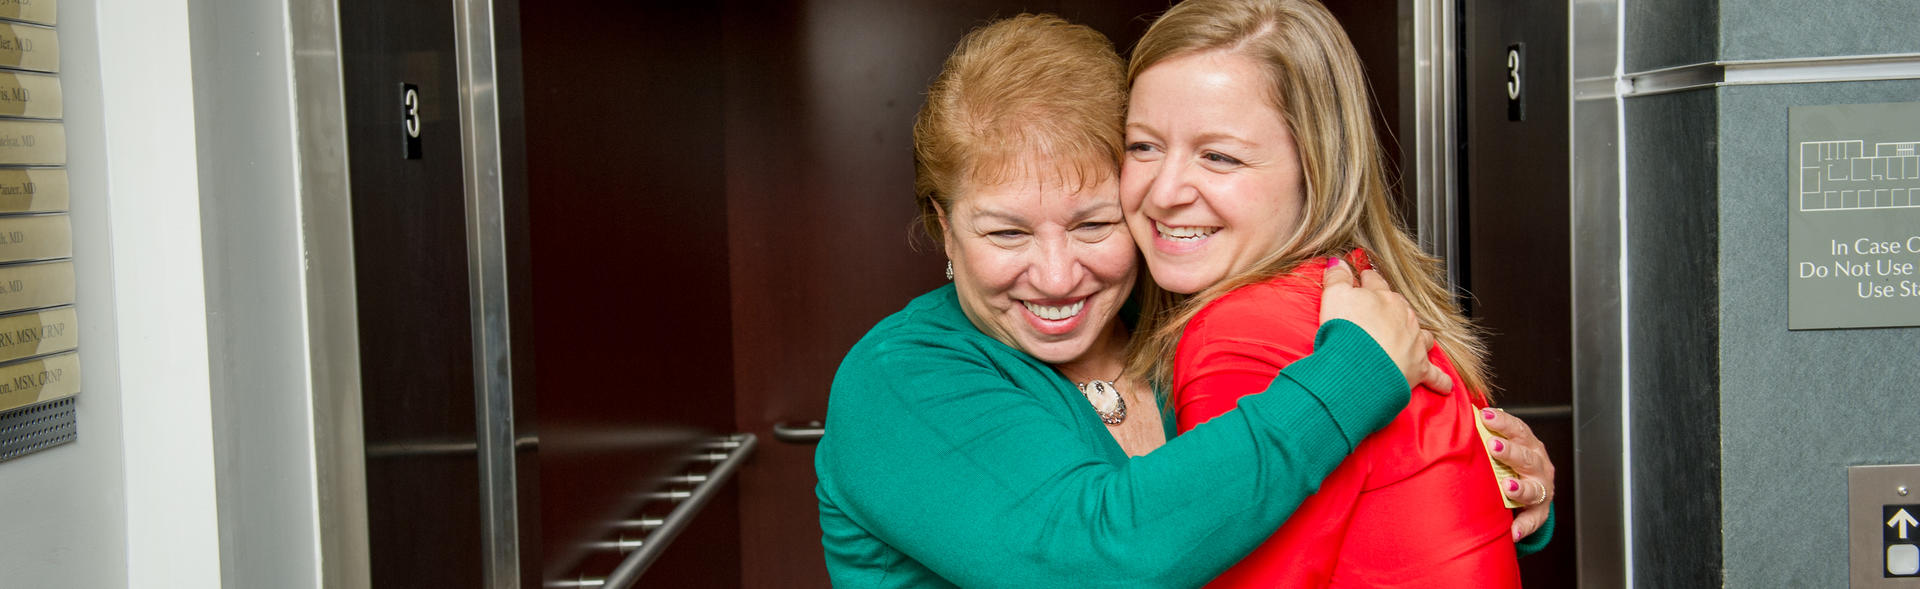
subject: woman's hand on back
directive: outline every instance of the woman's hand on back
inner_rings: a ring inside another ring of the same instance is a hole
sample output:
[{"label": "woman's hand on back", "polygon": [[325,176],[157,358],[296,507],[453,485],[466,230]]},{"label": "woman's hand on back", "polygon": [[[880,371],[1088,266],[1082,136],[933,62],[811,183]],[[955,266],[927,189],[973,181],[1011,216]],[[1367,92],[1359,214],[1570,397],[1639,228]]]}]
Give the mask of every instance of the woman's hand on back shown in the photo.
[{"label": "woman's hand on back", "polygon": [[1555,488],[1555,468],[1548,456],[1546,447],[1532,432],[1529,426],[1520,419],[1498,409],[1482,409],[1480,417],[1485,421],[1488,428],[1504,440],[1488,447],[1492,457],[1511,468],[1520,478],[1501,481],[1502,491],[1508,498],[1527,506],[1515,516],[1511,534],[1516,542],[1540,529],[1547,520]]},{"label": "woman's hand on back", "polygon": [[1357,287],[1350,266],[1336,258],[1324,273],[1320,320],[1322,324],[1335,319],[1345,319],[1361,327],[1388,353],[1411,385],[1424,384],[1434,391],[1445,393],[1451,390],[1452,380],[1428,359],[1428,353],[1436,343],[1433,335],[1420,327],[1416,316],[1404,297],[1392,291],[1384,278],[1377,271],[1370,269],[1362,272]]}]

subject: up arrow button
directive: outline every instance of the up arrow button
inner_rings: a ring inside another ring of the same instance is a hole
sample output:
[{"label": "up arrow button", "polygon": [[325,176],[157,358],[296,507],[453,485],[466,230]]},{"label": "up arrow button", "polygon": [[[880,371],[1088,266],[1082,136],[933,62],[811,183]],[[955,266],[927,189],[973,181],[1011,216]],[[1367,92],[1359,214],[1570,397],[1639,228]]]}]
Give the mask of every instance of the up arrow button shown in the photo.
[{"label": "up arrow button", "polygon": [[1920,520],[1917,520],[1903,508],[1897,511],[1885,524],[1889,527],[1895,527],[1898,531],[1898,535],[1900,539],[1908,539],[1908,527],[1920,527]]}]

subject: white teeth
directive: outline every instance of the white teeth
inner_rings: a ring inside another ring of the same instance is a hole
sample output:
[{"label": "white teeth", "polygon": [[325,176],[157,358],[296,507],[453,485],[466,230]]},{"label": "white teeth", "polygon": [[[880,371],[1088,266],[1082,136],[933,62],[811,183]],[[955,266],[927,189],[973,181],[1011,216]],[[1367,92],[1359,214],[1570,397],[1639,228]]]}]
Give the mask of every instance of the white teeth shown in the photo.
[{"label": "white teeth", "polygon": [[1085,298],[1069,305],[1061,306],[1044,306],[1022,301],[1023,305],[1031,312],[1042,319],[1053,320],[1062,320],[1078,315],[1084,307]]},{"label": "white teeth", "polygon": [[1154,226],[1161,237],[1178,241],[1192,241],[1204,238],[1218,231],[1219,227],[1173,227],[1157,221]]}]

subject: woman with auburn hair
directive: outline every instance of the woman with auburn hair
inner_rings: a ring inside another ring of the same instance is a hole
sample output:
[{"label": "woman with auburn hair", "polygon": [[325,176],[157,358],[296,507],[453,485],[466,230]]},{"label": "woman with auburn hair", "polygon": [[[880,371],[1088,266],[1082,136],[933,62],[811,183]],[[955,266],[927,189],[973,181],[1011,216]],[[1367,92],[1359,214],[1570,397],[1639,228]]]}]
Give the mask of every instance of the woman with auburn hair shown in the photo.
[{"label": "woman with auburn hair", "polygon": [[1320,297],[1316,353],[1296,361],[1214,423],[1231,424],[1170,439],[1170,421],[1145,383],[1121,376],[1131,332],[1120,308],[1136,283],[1137,252],[1125,229],[1119,194],[1124,65],[1101,34],[1054,17],[1023,15],[976,29],[959,43],[932,84],[915,124],[916,196],[926,228],[950,258],[950,284],[920,297],[874,327],[846,356],[833,383],[825,434],[816,452],[817,494],[828,572],[841,587],[1000,586],[1150,587],[1199,585],[1225,569],[1270,535],[1359,441],[1406,406],[1411,380],[1449,386],[1425,354],[1433,340],[1413,322],[1411,308],[1380,281],[1358,289],[1344,269],[1333,271]]},{"label": "woman with auburn hair", "polygon": [[1182,437],[1223,427],[1216,422],[1275,376],[1314,350],[1323,275],[1344,258],[1368,281],[1385,280],[1402,291],[1422,326],[1438,336],[1430,358],[1458,385],[1451,396],[1416,388],[1409,407],[1358,447],[1267,543],[1214,582],[1218,586],[1518,587],[1515,540],[1520,538],[1510,506],[1538,505],[1532,516],[1546,520],[1550,490],[1542,478],[1496,477],[1488,453],[1514,446],[1498,439],[1482,440],[1478,422],[1504,417],[1490,408],[1483,346],[1472,324],[1456,310],[1434,259],[1424,254],[1393,217],[1385,164],[1372,127],[1367,85],[1358,57],[1337,21],[1315,0],[1188,0],[1159,17],[1136,46],[1129,71],[1131,89],[1120,190],[1129,226],[1152,274],[1129,373],[1164,389]]}]

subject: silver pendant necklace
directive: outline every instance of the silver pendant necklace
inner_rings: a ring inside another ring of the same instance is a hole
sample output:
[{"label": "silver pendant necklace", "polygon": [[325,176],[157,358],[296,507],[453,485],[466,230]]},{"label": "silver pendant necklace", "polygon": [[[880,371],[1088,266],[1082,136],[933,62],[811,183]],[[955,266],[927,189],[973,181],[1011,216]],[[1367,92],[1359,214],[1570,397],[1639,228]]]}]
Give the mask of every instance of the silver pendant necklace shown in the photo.
[{"label": "silver pendant necklace", "polygon": [[1095,379],[1085,383],[1076,383],[1082,394],[1095,409],[1102,421],[1108,425],[1117,425],[1123,422],[1127,416],[1127,408],[1124,400],[1113,381]]}]

